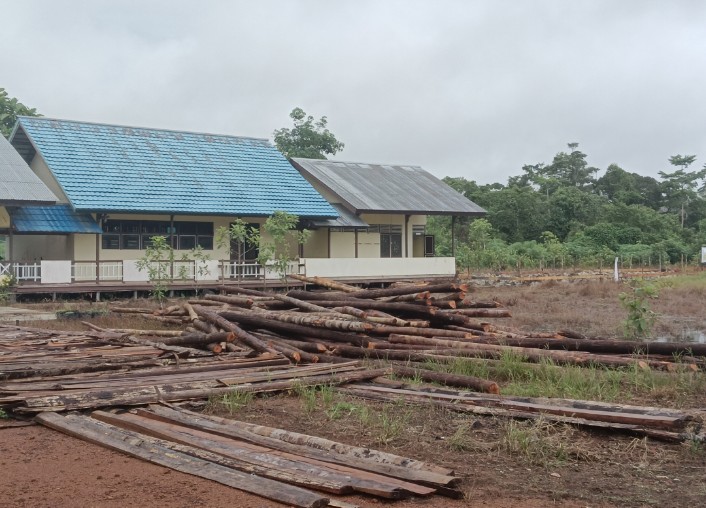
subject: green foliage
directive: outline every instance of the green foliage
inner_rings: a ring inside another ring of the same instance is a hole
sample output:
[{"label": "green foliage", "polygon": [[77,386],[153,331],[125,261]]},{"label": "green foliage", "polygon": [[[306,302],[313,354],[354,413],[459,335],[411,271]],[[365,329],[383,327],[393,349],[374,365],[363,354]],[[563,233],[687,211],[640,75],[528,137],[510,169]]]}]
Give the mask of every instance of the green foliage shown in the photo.
[{"label": "green foliage", "polygon": [[308,230],[297,230],[299,221],[297,216],[283,211],[276,211],[263,223],[263,230],[268,236],[268,240],[260,243],[258,262],[264,266],[271,266],[286,284],[286,276],[290,269],[291,263],[299,257],[292,254],[292,250],[306,242],[311,234]]},{"label": "green foliage", "polygon": [[253,400],[254,396],[252,392],[238,390],[234,390],[225,394],[210,397],[208,401],[208,407],[209,411],[214,412],[218,410],[225,410],[231,415],[233,415],[246,406]]},{"label": "green foliage", "polygon": [[171,272],[171,267],[175,260],[175,255],[174,250],[165,236],[155,236],[151,238],[151,243],[146,250],[144,255],[136,263],[138,270],[142,271],[146,270],[149,280],[152,285],[152,297],[163,304],[167,294],[168,284],[172,279]]},{"label": "green foliage", "polygon": [[625,336],[631,338],[636,338],[649,337],[656,319],[655,313],[650,309],[649,300],[658,298],[658,290],[656,286],[643,281],[632,280],[627,283],[629,291],[624,292],[619,295],[622,306],[627,310],[628,314],[626,319],[623,324]]},{"label": "green foliage", "polygon": [[34,108],[30,108],[19,102],[16,98],[10,97],[4,88],[0,88],[0,132],[4,137],[9,138],[16,122],[17,116],[40,116]]},{"label": "green foliage", "polygon": [[567,425],[553,424],[540,418],[527,421],[510,420],[503,423],[502,435],[500,443],[501,448],[511,455],[521,457],[529,463],[543,467],[547,467],[565,462],[572,455],[570,435],[575,431]]},{"label": "green foliage", "polygon": [[[615,164],[610,165],[603,176],[596,178],[597,169],[588,165],[586,155],[572,142],[569,152],[559,152],[549,165],[541,163],[522,166],[522,175],[510,177],[506,186],[499,183],[479,185],[462,177],[444,178],[445,183],[487,210],[485,222],[459,217],[455,223],[455,251],[459,272],[477,269],[503,270],[507,269],[585,267],[602,268],[611,264],[615,256],[620,257],[622,267],[645,266],[664,267],[668,264],[697,263],[701,247],[706,241],[706,170],[688,171],[696,156],[672,156],[669,161],[680,169],[672,173],[661,173],[662,181],[626,171]],[[428,218],[427,231],[435,236],[436,255],[451,256],[451,218],[434,216]]]},{"label": "green foliage", "polygon": [[318,159],[326,159],[326,155],[334,155],[344,148],[344,144],[336,139],[335,135],[326,128],[328,122],[326,116],[322,116],[317,122],[313,116],[308,116],[303,109],[297,107],[293,109],[289,116],[294,122],[293,128],[284,128],[273,131],[274,141],[277,149],[287,157],[298,157]]},{"label": "green foliage", "polygon": [[7,274],[0,277],[0,306],[8,303],[12,294],[12,289],[16,284],[16,278],[11,274]]},{"label": "green foliage", "polygon": [[248,225],[246,222],[238,218],[231,223],[230,227],[219,227],[216,231],[216,243],[219,248],[234,248],[236,251],[236,258],[239,262],[243,262],[246,249],[248,245],[255,245],[259,246],[261,238],[259,229]]}]

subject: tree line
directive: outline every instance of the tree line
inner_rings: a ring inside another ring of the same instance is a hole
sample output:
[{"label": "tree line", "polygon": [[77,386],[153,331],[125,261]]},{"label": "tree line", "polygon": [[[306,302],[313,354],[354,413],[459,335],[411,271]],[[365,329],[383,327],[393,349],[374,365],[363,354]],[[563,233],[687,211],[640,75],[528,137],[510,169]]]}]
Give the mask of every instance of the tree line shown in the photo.
[{"label": "tree line", "polygon": [[[481,219],[459,218],[454,225],[455,253],[460,269],[559,268],[570,266],[602,266],[608,264],[618,255],[626,266],[642,265],[661,266],[699,262],[701,245],[706,245],[706,166],[699,170],[692,170],[697,155],[676,155],[669,157],[670,171],[659,172],[659,179],[628,171],[612,163],[599,178],[600,169],[587,164],[587,155],[579,150],[578,143],[568,143],[568,150],[557,153],[550,164],[523,165],[521,174],[509,178],[507,184],[495,183],[482,185],[462,177],[447,177],[442,180],[468,198],[487,210],[487,216]],[[290,114],[294,126],[275,130],[273,134],[275,145],[287,157],[325,158],[342,150],[345,146],[328,129],[325,115],[318,120],[295,107]],[[18,115],[38,116],[37,110],[25,106],[0,87],[0,132],[8,137]],[[434,216],[428,218],[427,231],[436,236],[436,255],[449,256],[452,252],[451,217]]]},{"label": "tree line", "polygon": [[[488,211],[484,219],[458,218],[455,224],[455,252],[460,269],[559,268],[572,266],[597,267],[610,264],[617,255],[625,266],[699,263],[701,246],[706,244],[706,167],[691,171],[696,155],[674,155],[668,159],[671,171],[659,172],[659,179],[628,171],[612,163],[599,178],[599,169],[587,164],[587,155],[579,150],[577,143],[569,143],[567,151],[559,152],[549,164],[524,165],[520,175],[510,177],[505,185],[498,183],[482,185],[462,177],[447,177],[443,179],[450,186]],[[451,218],[429,217],[428,232],[436,236],[436,255],[451,255]]]}]

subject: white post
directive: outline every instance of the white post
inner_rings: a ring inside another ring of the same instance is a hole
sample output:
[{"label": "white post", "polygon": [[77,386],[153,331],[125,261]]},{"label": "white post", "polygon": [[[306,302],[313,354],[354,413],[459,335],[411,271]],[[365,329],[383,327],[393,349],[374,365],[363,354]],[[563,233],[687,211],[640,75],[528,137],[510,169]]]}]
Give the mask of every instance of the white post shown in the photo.
[{"label": "white post", "polygon": [[616,256],[615,258],[614,267],[614,280],[615,282],[619,282],[619,272],[618,267],[619,257]]}]

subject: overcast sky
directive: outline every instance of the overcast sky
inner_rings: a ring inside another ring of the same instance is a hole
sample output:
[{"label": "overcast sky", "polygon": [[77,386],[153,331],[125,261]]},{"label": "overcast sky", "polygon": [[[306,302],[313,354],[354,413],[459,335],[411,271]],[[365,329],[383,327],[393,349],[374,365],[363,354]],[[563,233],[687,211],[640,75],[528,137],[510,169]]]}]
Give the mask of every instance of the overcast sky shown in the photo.
[{"label": "overcast sky", "polygon": [[656,176],[658,171],[671,169],[666,159],[673,154],[697,154],[696,170],[706,162],[706,2],[699,0],[629,0],[345,1],[238,1],[0,0],[4,48],[0,52],[0,87],[48,117],[270,138],[274,129],[291,125],[287,114],[297,105],[316,117],[327,115],[330,128],[346,146],[335,158],[342,160],[420,165],[438,176],[461,176],[483,183],[504,182],[526,163],[548,162],[570,142],[579,142],[590,164],[603,170],[613,162],[630,171]]}]

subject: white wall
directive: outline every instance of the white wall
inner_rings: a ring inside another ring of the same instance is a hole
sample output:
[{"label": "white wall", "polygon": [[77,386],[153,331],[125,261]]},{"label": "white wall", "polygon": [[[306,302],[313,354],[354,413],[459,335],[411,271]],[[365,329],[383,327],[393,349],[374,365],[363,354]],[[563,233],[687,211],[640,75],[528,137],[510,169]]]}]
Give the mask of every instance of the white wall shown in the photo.
[{"label": "white wall", "polygon": [[49,169],[41,155],[36,154],[33,158],[29,166],[34,172],[58,199],[58,203],[68,203],[69,201],[67,197]]},{"label": "white wall", "polygon": [[380,258],[376,259],[370,258],[362,258],[324,259],[309,258],[302,260],[306,268],[306,275],[310,277],[314,276],[340,278],[407,277],[419,277],[430,276],[450,277],[455,276],[455,259],[451,257],[432,257],[428,258]]}]

